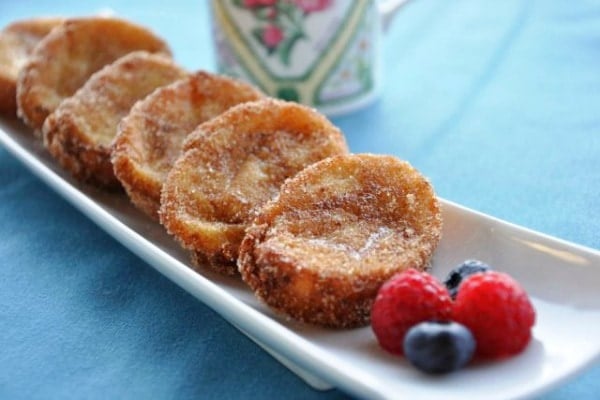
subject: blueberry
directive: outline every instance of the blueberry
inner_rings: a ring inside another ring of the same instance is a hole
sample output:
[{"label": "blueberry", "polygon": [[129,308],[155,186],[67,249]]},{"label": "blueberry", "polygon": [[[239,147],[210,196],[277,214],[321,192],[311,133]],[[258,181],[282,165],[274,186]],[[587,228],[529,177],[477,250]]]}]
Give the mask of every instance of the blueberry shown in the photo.
[{"label": "blueberry", "polygon": [[466,365],[472,358],[476,346],[474,338],[469,329],[463,325],[455,322],[422,322],[410,328],[404,339],[404,355],[415,367],[427,373],[436,374],[448,373],[459,369]]},{"label": "blueberry", "polygon": [[478,260],[467,260],[458,266],[450,272],[444,282],[444,283],[448,290],[452,299],[455,299],[461,282],[467,277],[475,273],[485,272],[491,270],[490,266]]}]

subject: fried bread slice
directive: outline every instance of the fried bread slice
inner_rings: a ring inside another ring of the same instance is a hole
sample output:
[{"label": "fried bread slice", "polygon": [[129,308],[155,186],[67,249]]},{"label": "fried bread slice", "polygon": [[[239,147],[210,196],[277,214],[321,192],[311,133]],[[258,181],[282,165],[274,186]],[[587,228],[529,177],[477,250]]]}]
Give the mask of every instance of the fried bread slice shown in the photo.
[{"label": "fried bread slice", "polygon": [[16,103],[16,85],[19,72],[29,58],[35,46],[55,27],[62,23],[64,19],[57,17],[49,17],[47,18],[33,18],[16,21],[3,28],[0,32],[0,113],[7,115],[16,115],[17,106]]},{"label": "fried bread slice", "polygon": [[39,136],[46,117],[55,110],[64,99],[73,95],[87,80],[95,72],[126,54],[138,50],[170,54],[170,50],[164,41],[146,28],[122,19],[101,17],[70,18],[54,29],[36,45],[28,60],[19,73],[17,81],[17,98],[18,114],[29,127]]},{"label": "fried bread slice", "polygon": [[396,273],[412,267],[421,270],[428,268],[430,258],[440,239],[442,223],[439,205],[431,184],[415,169],[407,163],[391,156],[360,154],[331,157],[308,167],[284,183],[278,196],[262,208],[247,230],[239,251],[239,268],[242,278],[262,301],[281,314],[307,323],[334,328],[347,328],[365,325],[369,322],[371,306],[381,284]]},{"label": "fried bread slice", "polygon": [[136,51],[122,57],[93,74],[73,96],[66,98],[46,120],[43,126],[43,141],[52,156],[78,180],[106,188],[119,188],[120,184],[114,175],[110,157],[110,150],[119,123],[130,111],[135,102],[144,98],[156,89],[182,78],[188,73],[175,64],[171,58],[162,54],[154,54],[143,51]]},{"label": "fried bread slice", "polygon": [[170,233],[174,235],[184,247],[193,251],[192,261],[199,266],[207,265],[225,274],[237,274],[236,260],[245,229],[261,206],[277,194],[282,183],[310,164],[333,155],[347,153],[347,145],[341,132],[328,120],[313,109],[294,103],[265,98],[261,100],[241,104],[201,125],[185,140],[182,154],[169,173],[163,187],[161,199],[160,220]]},{"label": "fried bread slice", "polygon": [[111,155],[115,175],[120,181],[134,204],[151,217],[158,220],[158,210],[160,206],[160,196],[163,183],[174,162],[180,154],[184,138],[200,124],[222,113],[234,105],[263,97],[262,93],[249,84],[226,77],[200,71],[157,90],[135,105],[119,126],[118,133],[113,143]]}]

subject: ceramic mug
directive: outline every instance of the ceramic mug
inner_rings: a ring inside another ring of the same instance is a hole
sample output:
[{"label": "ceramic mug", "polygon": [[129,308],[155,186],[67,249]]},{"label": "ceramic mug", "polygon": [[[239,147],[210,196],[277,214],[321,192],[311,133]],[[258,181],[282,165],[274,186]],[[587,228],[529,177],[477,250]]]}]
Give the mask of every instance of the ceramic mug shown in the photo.
[{"label": "ceramic mug", "polygon": [[329,116],[350,112],[369,104],[377,97],[381,85],[380,62],[380,41],[383,30],[396,10],[407,0],[212,0],[213,34],[218,72],[252,82],[270,96],[299,102],[316,108]]}]

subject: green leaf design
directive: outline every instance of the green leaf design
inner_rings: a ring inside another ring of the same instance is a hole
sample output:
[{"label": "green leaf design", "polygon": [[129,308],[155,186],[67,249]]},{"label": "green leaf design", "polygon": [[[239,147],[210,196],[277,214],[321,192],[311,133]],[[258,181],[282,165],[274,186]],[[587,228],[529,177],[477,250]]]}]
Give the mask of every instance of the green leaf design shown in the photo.
[{"label": "green leaf design", "polygon": [[244,0],[232,0],[232,3],[236,6],[242,8],[246,8],[244,4]]},{"label": "green leaf design", "polygon": [[302,31],[305,16],[302,12],[296,5],[291,2],[286,2],[280,1],[277,3],[278,15],[277,13],[278,19],[281,23],[286,25],[290,29],[294,29],[300,31]]},{"label": "green leaf design", "polygon": [[259,28],[253,28],[251,32],[253,37],[262,45],[265,47],[266,47],[265,43],[263,41],[263,28],[257,27]]},{"label": "green leaf design", "polygon": [[293,16],[295,9],[296,11],[296,7],[293,3],[289,2],[286,2],[281,1],[277,2],[277,8],[279,12],[279,13],[283,14],[287,16],[291,19],[293,20]]},{"label": "green leaf design", "polygon": [[280,60],[286,66],[290,64],[291,53],[297,41],[305,37],[305,35],[301,32],[295,32],[294,34],[284,40],[277,49]]},{"label": "green leaf design", "polygon": [[259,28],[261,27],[252,29],[252,34],[255,39],[259,42],[264,45],[262,38],[263,30],[263,28]]},{"label": "green leaf design", "polygon": [[271,15],[272,9],[269,7],[259,7],[261,8],[256,8],[254,12],[254,15],[257,20],[264,21],[270,21],[272,20]]}]

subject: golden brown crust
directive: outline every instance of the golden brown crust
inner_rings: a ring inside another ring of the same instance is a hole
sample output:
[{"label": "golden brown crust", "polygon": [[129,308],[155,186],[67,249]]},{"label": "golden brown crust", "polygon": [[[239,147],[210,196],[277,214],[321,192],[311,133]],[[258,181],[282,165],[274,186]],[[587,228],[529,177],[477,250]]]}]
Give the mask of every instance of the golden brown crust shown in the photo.
[{"label": "golden brown crust", "polygon": [[297,104],[271,99],[264,99],[236,106],[217,117],[201,125],[185,139],[183,153],[169,173],[162,190],[160,215],[161,223],[177,238],[184,247],[196,252],[194,259],[201,259],[214,268],[232,274],[237,272],[236,263],[239,245],[244,235],[244,230],[253,218],[255,211],[276,194],[284,180],[294,175],[308,165],[332,155],[347,153],[347,146],[342,133],[323,116],[311,109]]},{"label": "golden brown crust", "polygon": [[157,88],[166,85],[185,76],[186,72],[176,65],[169,57],[159,54],[153,54],[143,51],[136,51],[122,57],[93,74],[85,84],[71,97],[64,100],[59,106],[46,120],[43,126],[44,143],[50,152],[64,168],[71,172],[76,179],[106,188],[119,188],[120,184],[114,175],[110,157],[110,146],[117,132],[117,127],[122,118],[127,115],[135,102],[145,97]]},{"label": "golden brown crust", "polygon": [[439,205],[431,185],[421,174],[407,163],[390,156],[362,154],[332,157],[308,167],[284,183],[278,197],[264,206],[248,229],[241,245],[238,264],[242,276],[259,298],[275,310],[300,321],[323,326],[341,328],[360,326],[368,323],[372,302],[380,285],[394,274],[410,267],[423,270],[428,267],[430,258],[440,238],[442,225]]},{"label": "golden brown crust", "polygon": [[17,103],[19,116],[39,135],[44,121],[49,114],[53,112],[64,99],[74,94],[93,73],[124,55],[136,50],[143,50],[170,54],[168,47],[164,41],[145,28],[117,18],[89,17],[67,20],[42,39],[34,49],[27,62],[20,72],[17,82]]},{"label": "golden brown crust", "polygon": [[157,90],[135,105],[119,126],[118,133],[113,143],[111,154],[115,174],[123,185],[132,201],[136,206],[154,219],[158,219],[158,210],[160,206],[160,194],[163,183],[169,171],[180,153],[184,138],[200,124],[220,114],[236,104],[259,99],[263,96],[257,89],[248,84],[225,77],[201,71]]},{"label": "golden brown crust", "polygon": [[16,103],[16,84],[19,71],[25,64],[37,43],[51,31],[55,27],[62,23],[64,19],[58,17],[54,18],[33,18],[14,22],[8,25],[0,31],[0,113],[8,115],[16,115],[17,106]]}]

